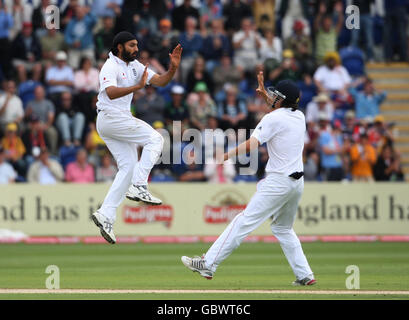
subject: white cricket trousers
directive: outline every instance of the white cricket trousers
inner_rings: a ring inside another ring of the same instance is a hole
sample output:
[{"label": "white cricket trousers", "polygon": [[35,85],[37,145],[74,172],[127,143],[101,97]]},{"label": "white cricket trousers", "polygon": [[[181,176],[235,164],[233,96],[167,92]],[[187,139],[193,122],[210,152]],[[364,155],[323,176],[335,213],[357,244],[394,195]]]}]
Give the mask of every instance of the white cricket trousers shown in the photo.
[{"label": "white cricket trousers", "polygon": [[[114,222],[116,218],[116,210],[121,203],[125,199],[125,194],[131,184],[140,185],[147,185],[148,177],[151,170],[159,158],[163,147],[163,137],[147,123],[134,117],[131,112],[121,111],[106,111],[102,110],[97,114],[96,128],[99,135],[103,139],[116,161],[118,167],[118,171],[100,209],[101,213],[110,219]],[[137,146],[143,146],[142,154],[138,162]]]},{"label": "white cricket trousers", "polygon": [[210,248],[205,255],[205,259],[207,267],[214,272],[220,263],[226,259],[241,243],[243,239],[270,217],[272,218],[271,229],[274,235],[278,240],[285,255],[297,279],[302,279],[312,274],[311,269],[303,252],[300,242],[293,229],[293,224],[296,216],[298,205],[302,195],[304,184],[303,178],[297,180],[281,174],[269,173],[267,177],[258,183],[256,192],[248,204],[245,210],[236,216]]}]

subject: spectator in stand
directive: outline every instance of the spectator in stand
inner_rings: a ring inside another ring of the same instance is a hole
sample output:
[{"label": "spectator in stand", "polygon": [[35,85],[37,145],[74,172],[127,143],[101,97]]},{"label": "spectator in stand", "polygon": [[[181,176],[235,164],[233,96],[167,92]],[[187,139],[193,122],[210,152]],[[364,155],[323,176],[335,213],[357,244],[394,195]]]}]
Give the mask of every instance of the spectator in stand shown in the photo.
[{"label": "spectator in stand", "polygon": [[149,85],[145,87],[145,94],[143,95],[133,103],[131,109],[133,112],[134,116],[146,122],[151,125],[156,121],[164,122],[165,101],[162,96],[158,95],[154,86]]},{"label": "spectator in stand", "polygon": [[225,18],[225,29],[231,36],[235,32],[239,31],[241,26],[242,19],[247,18],[252,18],[252,12],[251,8],[248,4],[243,1],[239,0],[233,0],[226,3],[223,8],[223,14]]},{"label": "spectator in stand", "polygon": [[35,99],[31,101],[27,104],[26,112],[26,118],[35,117],[39,119],[41,129],[44,131],[50,147],[52,154],[57,155],[58,134],[57,130],[53,126],[55,115],[55,108],[53,103],[49,100],[45,99],[45,91],[42,85],[36,87],[34,93]]},{"label": "spectator in stand", "polygon": [[51,67],[53,63],[56,59],[57,52],[63,51],[66,47],[64,39],[64,35],[55,28],[49,28],[44,36],[40,38],[40,42],[42,51],[42,62],[44,66],[45,72]]},{"label": "spectator in stand", "polygon": [[223,23],[222,19],[211,20],[211,31],[204,40],[201,52],[203,57],[206,61],[206,69],[211,73],[213,69],[217,64],[218,65],[224,51],[225,52],[230,52],[231,50],[229,40],[225,34]]},{"label": "spectator in stand", "polygon": [[312,74],[315,69],[315,64],[314,59],[312,53],[312,42],[311,37],[305,34],[304,31],[305,27],[303,22],[299,20],[295,20],[293,27],[293,34],[286,40],[285,44],[285,48],[292,50],[295,58],[300,65],[301,72],[303,73]]},{"label": "spectator in stand", "polygon": [[26,149],[26,152],[24,156],[28,167],[34,162],[35,158],[39,154],[41,149],[47,148],[47,144],[44,131],[41,127],[41,124],[36,116],[32,116],[29,120],[27,127],[27,129],[23,132],[22,136],[22,140],[24,145]]},{"label": "spectator in stand", "polygon": [[275,18],[275,0],[261,0],[259,1],[253,1],[252,6],[253,16],[255,20],[256,28],[262,32],[266,29],[270,29],[273,28],[272,31],[274,34]]},{"label": "spectator in stand", "polygon": [[308,123],[315,123],[319,121],[319,118],[322,113],[325,113],[327,118],[331,120],[333,119],[334,111],[334,107],[332,102],[329,98],[327,94],[323,93],[318,94],[320,95],[315,96],[311,102],[307,105],[306,111],[306,115],[305,115],[307,124]]},{"label": "spectator in stand", "polygon": [[10,76],[11,68],[11,46],[9,38],[10,34],[10,30],[12,29],[13,25],[13,19],[12,15],[8,12],[6,7],[4,5],[3,1],[0,1],[0,25],[2,26],[0,29],[0,66],[6,77]]},{"label": "spectator in stand", "polygon": [[373,146],[369,143],[367,134],[363,132],[360,136],[359,141],[353,145],[350,151],[351,167],[351,171],[352,177],[354,181],[373,181],[373,176],[372,167],[376,161],[376,151]]},{"label": "spectator in stand", "polygon": [[179,181],[184,182],[198,182],[205,181],[206,178],[203,171],[203,164],[198,164],[199,160],[193,148],[187,155],[186,163],[182,157],[182,164],[174,166],[174,169],[176,166],[176,173]]},{"label": "spectator in stand", "polygon": [[[399,48],[399,61],[408,62],[407,45],[407,9],[408,3],[404,0],[389,0],[384,2],[385,8],[383,45],[384,43],[384,55],[387,62],[393,61],[395,38],[397,38],[396,43]],[[397,36],[392,36],[392,34]]]},{"label": "spectator in stand", "polygon": [[245,101],[239,99],[238,94],[238,88],[230,84],[226,84],[225,88],[226,96],[225,100],[219,103],[218,110],[218,116],[220,127],[225,130],[229,128],[237,129],[240,128],[246,128],[247,109]]},{"label": "spectator in stand", "polygon": [[24,116],[23,104],[20,98],[16,94],[16,83],[12,80],[6,81],[5,89],[6,89],[4,93],[0,95],[0,133],[2,132],[7,124],[12,122],[18,124],[20,123]]},{"label": "spectator in stand", "polygon": [[32,19],[33,28],[34,28],[36,34],[39,38],[46,33],[45,30],[46,30],[46,26],[45,22],[47,17],[47,7],[51,5],[52,3],[48,0],[41,0],[40,4],[33,10]]},{"label": "spectator in stand", "polygon": [[[184,0],[183,4],[173,9],[172,14],[172,24],[174,28],[180,32],[184,32],[186,29],[184,28],[188,26],[185,23],[188,17],[194,17],[197,22],[200,18],[200,15],[198,10],[192,6],[191,1],[192,0]],[[183,45],[181,47],[185,48]]]},{"label": "spectator in stand", "polygon": [[79,4],[79,1],[77,0],[69,0],[68,4],[65,8],[61,15],[61,29],[64,31],[69,22],[75,17],[75,12],[76,8]]},{"label": "spectator in stand", "polygon": [[198,56],[195,60],[192,68],[189,72],[187,76],[186,86],[187,88],[187,92],[192,92],[197,83],[201,82],[205,83],[208,89],[210,94],[213,94],[214,86],[213,80],[211,75],[210,74],[206,69],[205,64],[205,60],[200,56]]},{"label": "spectator in stand", "polygon": [[153,57],[164,67],[168,66],[169,62],[169,54],[172,50],[177,44],[178,40],[178,34],[172,28],[172,22],[168,19],[161,19],[159,23],[159,30],[154,34],[149,37],[147,45],[148,50],[153,53]]},{"label": "spectator in stand", "polygon": [[65,30],[65,41],[69,48],[68,51],[68,64],[75,69],[78,68],[81,56],[86,56],[93,61],[95,60],[94,51],[94,40],[92,30],[97,21],[95,15],[91,12],[89,7],[81,6],[77,6],[75,10],[75,16],[68,24]]},{"label": "spectator in stand", "polygon": [[268,75],[268,79],[274,84],[287,79],[297,82],[301,79],[301,75],[297,61],[295,60],[293,52],[290,49],[284,50],[282,63],[276,68],[270,71]]},{"label": "spectator in stand", "polygon": [[400,161],[399,157],[390,144],[385,144],[382,148],[381,152],[377,159],[377,161],[373,169],[374,173],[374,177],[376,181],[403,181],[404,177],[401,168]]},{"label": "spectator in stand", "polygon": [[13,66],[17,69],[19,82],[23,82],[26,81],[27,75],[27,71],[32,72],[34,81],[39,81],[41,77],[42,71],[42,66],[40,62],[42,56],[41,45],[38,39],[34,34],[31,22],[24,22],[22,32],[17,35],[12,44]]},{"label": "spectator in stand", "polygon": [[344,179],[344,174],[342,157],[344,152],[343,147],[343,141],[341,135],[335,135],[329,127],[329,119],[326,114],[321,114],[319,122],[320,132],[318,141],[318,145],[320,152],[321,167],[322,171],[323,180],[330,181],[339,181]]},{"label": "spectator in stand", "polygon": [[7,8],[7,11],[12,15],[13,19],[13,27],[10,31],[10,39],[14,39],[17,35],[19,33],[22,31],[24,22],[31,22],[31,19],[33,11],[33,5],[30,1],[20,0],[4,0],[4,3]]},{"label": "spectator in stand", "polygon": [[56,104],[58,103],[60,96],[61,92],[72,91],[74,84],[74,72],[72,68],[67,65],[67,54],[63,51],[61,51],[56,54],[56,65],[49,68],[46,73],[45,80],[48,86],[48,91],[50,99]]},{"label": "spectator in stand", "polygon": [[343,128],[344,137],[348,138],[349,141],[357,141],[359,138],[359,127],[356,120],[355,116],[355,112],[351,110],[350,110],[345,113],[344,120],[344,130]]},{"label": "spectator in stand", "polygon": [[213,157],[209,158],[205,161],[204,170],[204,174],[208,182],[220,184],[225,183],[232,183],[234,178],[236,175],[236,171],[235,166],[232,160],[230,159],[221,163],[217,161],[216,154],[223,155],[223,149],[216,149],[214,153]]},{"label": "spectator in stand", "polygon": [[121,14],[121,8],[123,4],[123,0],[96,0],[98,1],[93,1],[92,4],[91,11],[95,14],[97,18],[113,17],[122,15]]},{"label": "spectator in stand", "polygon": [[356,117],[360,119],[367,117],[371,117],[373,118],[379,114],[379,107],[381,103],[385,100],[387,95],[385,91],[381,93],[376,90],[371,79],[366,79],[364,86],[364,90],[360,92],[356,88],[352,87],[349,89],[349,93],[351,94],[355,101],[355,105]]},{"label": "spectator in stand", "polygon": [[5,135],[1,141],[1,146],[5,151],[5,156],[6,160],[10,163],[20,176],[25,177],[27,166],[26,168],[26,163],[23,157],[26,152],[26,149],[18,133],[18,127],[16,123],[10,123],[6,126]]},{"label": "spectator in stand", "polygon": [[67,91],[61,94],[61,107],[56,118],[56,125],[63,141],[66,146],[70,146],[74,143],[74,146],[80,146],[81,144],[82,137],[85,124],[85,117],[83,113],[73,104],[73,99],[71,93]]},{"label": "spectator in stand", "polygon": [[291,35],[293,26],[295,21],[301,21],[306,27],[304,31],[306,35],[310,34],[308,19],[309,21],[309,10],[308,12],[309,0],[282,0],[281,5],[278,11],[279,15],[282,19],[282,37],[285,42]]},{"label": "spectator in stand", "polygon": [[27,179],[29,183],[38,183],[44,185],[56,184],[63,181],[64,177],[64,171],[60,163],[56,160],[50,158],[48,150],[44,146],[41,150],[37,160],[30,165],[27,175]]},{"label": "spectator in stand", "polygon": [[8,184],[10,183],[14,183],[17,177],[17,174],[13,167],[7,162],[5,160],[5,151],[1,145],[0,147],[0,185]]},{"label": "spectator in stand", "polygon": [[197,55],[198,55],[202,48],[203,43],[203,39],[200,34],[196,29],[197,21],[194,17],[187,17],[185,25],[186,25],[184,33],[180,33],[179,42],[183,48],[183,58],[181,62],[182,80],[185,80],[186,73],[189,71],[192,66]]},{"label": "spectator in stand", "polygon": [[238,86],[242,78],[242,73],[239,68],[235,67],[232,63],[231,57],[228,52],[223,52],[222,57],[221,55],[220,65],[215,67],[212,73],[214,84],[215,92],[216,94],[222,90],[225,83],[230,83],[234,85]]},{"label": "spectator in stand", "polygon": [[233,47],[235,51],[234,58],[234,65],[237,67],[242,68],[246,71],[250,71],[253,72],[256,65],[260,63],[258,56],[262,41],[262,37],[255,30],[254,24],[251,18],[244,18],[241,23],[241,30],[235,33],[234,34],[232,39]]},{"label": "spectator in stand", "polygon": [[179,85],[172,86],[171,92],[172,96],[172,100],[167,106],[164,113],[165,122],[168,130],[172,135],[173,131],[173,125],[175,121],[180,121],[182,126],[183,130],[188,128],[189,124],[189,117],[190,119],[188,108],[184,99],[184,95],[185,91],[183,87]]},{"label": "spectator in stand", "polygon": [[359,10],[360,28],[356,29],[352,29],[351,36],[351,40],[350,45],[356,47],[360,48],[360,40],[364,32],[365,34],[366,56],[366,60],[373,61],[374,55],[374,43],[373,24],[374,17],[371,16],[370,7],[376,0],[353,0],[352,5],[358,6]]},{"label": "spectator in stand", "polygon": [[373,120],[373,126],[368,129],[367,132],[370,143],[376,148],[379,153],[383,145],[388,144],[392,144],[394,140],[393,133],[390,131],[393,127],[394,123],[386,124],[383,115],[377,115]]},{"label": "spectator in stand", "polygon": [[[148,50],[140,50],[139,55],[139,59],[138,59],[141,64],[145,65],[149,64],[149,68],[153,71],[157,73],[161,74],[166,72],[166,70],[153,56],[152,58]],[[169,56],[169,51],[168,54]]]},{"label": "spectator in stand", "polygon": [[114,179],[118,170],[117,171],[117,167],[113,164],[113,160],[111,155],[110,155],[107,151],[103,156],[101,160],[101,165],[97,167],[96,172],[96,182],[107,182],[111,183]]},{"label": "spectator in stand", "polygon": [[326,92],[329,94],[347,95],[347,88],[351,82],[351,78],[346,68],[341,65],[341,61],[339,56],[337,52],[328,52],[323,59],[325,64],[320,66],[316,71],[313,76],[315,84],[320,92]]},{"label": "spectator in stand", "polygon": [[96,33],[95,38],[95,56],[98,63],[104,63],[107,58],[108,60],[108,55],[111,49],[113,41],[115,35],[115,31],[114,18],[110,15],[102,17],[102,28]]},{"label": "spectator in stand", "polygon": [[280,38],[275,36],[272,28],[268,28],[264,30],[264,38],[262,38],[260,50],[260,58],[262,62],[268,59],[273,59],[278,62],[281,62],[282,58],[282,43]]},{"label": "spectator in stand", "polygon": [[332,16],[324,14],[327,9],[326,5],[323,1],[320,6],[319,12],[315,19],[314,24],[314,28],[316,35],[316,57],[317,63],[321,63],[328,52],[332,52],[336,51],[337,47],[337,38],[342,29],[344,21],[343,8],[342,2],[337,2],[334,8],[336,15],[337,19],[335,25],[333,25],[333,20]]},{"label": "spectator in stand", "polygon": [[215,20],[220,20],[222,17],[222,6],[220,2],[221,1],[211,0],[205,0],[201,5],[199,9],[201,30],[203,28],[204,28]]},{"label": "spectator in stand", "polygon": [[85,149],[82,148],[77,151],[76,157],[76,161],[68,164],[66,168],[65,179],[67,182],[80,183],[91,183],[95,182],[94,169],[91,164],[88,163],[87,158],[87,153]]},{"label": "spectator in stand", "polygon": [[92,61],[87,57],[82,57],[80,64],[80,69],[74,73],[74,88],[77,94],[76,95],[75,100],[78,105],[78,109],[82,111],[86,115],[90,118],[91,113],[94,118],[95,116],[95,110],[92,106],[92,100],[94,96],[98,94],[99,86],[99,71],[92,66]]},{"label": "spectator in stand", "polygon": [[188,102],[189,111],[190,117],[190,121],[193,126],[202,131],[206,128],[207,118],[210,116],[217,116],[217,111],[215,103],[212,99],[208,94],[208,90],[207,85],[203,82],[198,82],[195,87],[194,91],[197,95],[197,97]]}]

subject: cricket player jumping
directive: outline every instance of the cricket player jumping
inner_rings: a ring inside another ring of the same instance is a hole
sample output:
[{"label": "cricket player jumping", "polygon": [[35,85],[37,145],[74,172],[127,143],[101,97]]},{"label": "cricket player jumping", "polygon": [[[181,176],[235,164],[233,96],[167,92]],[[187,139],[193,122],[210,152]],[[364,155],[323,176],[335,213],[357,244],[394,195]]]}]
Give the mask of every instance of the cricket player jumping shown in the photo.
[{"label": "cricket player jumping", "polygon": [[297,109],[299,98],[299,90],[295,84],[288,80],[281,81],[275,87],[264,88],[264,78],[261,71],[258,75],[258,86],[257,91],[269,105],[272,105],[273,111],[264,116],[249,139],[235,148],[224,154],[224,161],[231,157],[246,153],[262,144],[267,143],[269,159],[265,169],[267,177],[258,183],[257,190],[244,211],[236,216],[203,257],[192,258],[184,256],[181,259],[184,265],[207,279],[211,279],[219,264],[223,261],[240,245],[244,238],[269,218],[272,217],[271,230],[278,240],[287,259],[296,277],[292,285],[313,285],[316,281],[302,249],[301,244],[293,229],[293,225],[304,186],[302,157],[306,127],[304,114]]},{"label": "cricket player jumping", "polygon": [[[116,160],[119,170],[106,196],[102,205],[92,216],[93,221],[100,229],[101,234],[108,243],[114,244],[116,239],[112,229],[116,218],[116,210],[125,196],[129,199],[155,205],[162,204],[161,200],[151,195],[147,188],[148,175],[162,153],[163,137],[149,125],[131,114],[130,107],[134,92],[143,88],[148,84],[159,86],[166,86],[172,79],[180,64],[182,49],[179,43],[170,55],[170,65],[168,71],[160,76],[136,60],[138,45],[136,38],[131,33],[123,31],[117,34],[113,41],[113,48],[99,75],[100,88],[97,105],[97,114],[96,128],[99,134]],[[143,146],[143,151],[138,162],[137,146]]]}]

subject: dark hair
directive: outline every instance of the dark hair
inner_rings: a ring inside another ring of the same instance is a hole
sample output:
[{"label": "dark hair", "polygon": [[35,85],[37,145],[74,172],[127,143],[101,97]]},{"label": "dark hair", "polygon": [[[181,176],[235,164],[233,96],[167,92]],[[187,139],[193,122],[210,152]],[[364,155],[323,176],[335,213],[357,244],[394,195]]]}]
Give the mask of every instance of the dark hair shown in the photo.
[{"label": "dark hair", "polygon": [[80,69],[82,69],[84,65],[87,60],[91,62],[91,58],[90,60],[87,56],[82,56],[80,62]]}]

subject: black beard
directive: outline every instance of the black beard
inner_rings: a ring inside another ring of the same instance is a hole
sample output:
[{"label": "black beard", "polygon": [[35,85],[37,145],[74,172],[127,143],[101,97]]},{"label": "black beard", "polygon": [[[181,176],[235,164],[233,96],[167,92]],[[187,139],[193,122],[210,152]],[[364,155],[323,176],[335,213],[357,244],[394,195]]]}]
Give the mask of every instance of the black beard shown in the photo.
[{"label": "black beard", "polygon": [[136,59],[136,55],[133,55],[129,52],[125,50],[124,51],[122,55],[123,60],[126,62],[131,62],[135,60]]}]

